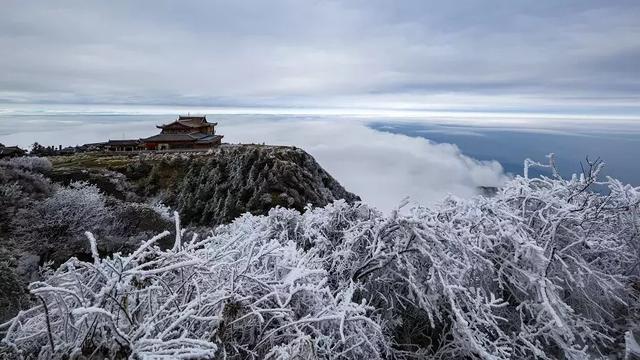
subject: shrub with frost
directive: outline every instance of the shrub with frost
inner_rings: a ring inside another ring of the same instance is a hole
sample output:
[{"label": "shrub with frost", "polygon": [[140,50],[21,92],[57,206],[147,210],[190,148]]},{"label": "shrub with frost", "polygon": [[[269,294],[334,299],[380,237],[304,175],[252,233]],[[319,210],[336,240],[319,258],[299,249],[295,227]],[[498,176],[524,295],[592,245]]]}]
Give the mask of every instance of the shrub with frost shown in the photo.
[{"label": "shrub with frost", "polygon": [[65,187],[59,187],[48,197],[43,200],[33,204],[30,208],[20,210],[13,219],[12,225],[17,242],[25,249],[36,254],[50,253],[55,254],[56,260],[64,260],[72,254],[79,252],[85,245],[83,232],[88,230],[100,232],[108,229],[112,221],[112,215],[107,206],[105,197],[96,186],[85,182],[73,182]]},{"label": "shrub with frost", "polygon": [[[0,160],[0,186],[9,186],[19,190],[24,194],[21,197],[23,202],[30,198],[40,198],[48,196],[52,190],[52,186],[50,180],[41,174],[19,166],[15,166],[10,160]],[[6,187],[2,192],[3,194],[8,196],[11,190]],[[4,201],[5,204],[13,205],[20,200],[14,202]]]},{"label": "shrub with frost", "polygon": [[387,352],[386,342],[379,325],[368,316],[373,309],[365,304],[352,302],[355,283],[335,293],[326,284],[326,273],[318,259],[297,248],[294,241],[281,242],[250,231],[229,231],[249,224],[260,225],[247,218],[203,240],[193,237],[184,242],[179,231],[173,249],[164,252],[154,245],[166,232],[146,242],[128,256],[117,255],[104,259],[99,258],[95,241],[90,233],[94,262],[82,262],[72,258],[44,281],[31,284],[31,292],[40,299],[41,305],[21,313],[10,323],[4,343],[16,355],[37,354],[41,358],[85,355],[184,358],[209,358],[217,354],[231,358],[271,358],[275,359],[306,358],[340,353],[353,358],[368,356],[379,358]]},{"label": "shrub with frost", "polygon": [[0,165],[5,166],[19,168],[24,169],[29,171],[40,172],[46,172],[52,169],[52,165],[50,161],[44,157],[30,156],[24,156],[22,157],[18,157],[12,158],[5,160],[0,160]]},{"label": "shrub with frost", "polygon": [[[495,197],[466,200],[452,198],[433,208],[414,208],[408,216],[395,213],[385,219],[366,207],[336,204],[304,214],[307,227],[304,246],[318,252],[328,272],[334,275],[337,289],[352,281],[362,284],[359,296],[378,309],[394,339],[396,348],[410,352],[421,351],[436,358],[521,358],[525,357],[578,359],[606,354],[619,348],[625,328],[629,327],[637,297],[636,291],[640,245],[638,241],[640,190],[610,178],[599,184],[597,177],[602,165],[595,162],[582,176],[564,180],[553,170],[554,176],[531,179],[518,177],[509,182]],[[593,185],[606,186],[609,190],[604,193],[589,191]]]},{"label": "shrub with frost", "polygon": [[70,232],[82,233],[82,231],[92,229],[100,225],[107,214],[107,209],[104,196],[95,185],[84,182],[72,182],[66,187],[60,189],[42,203],[40,207],[41,214],[48,222],[55,223],[64,224],[69,227]]},{"label": "shrub with frost", "polygon": [[5,351],[15,356],[61,357],[82,355],[184,358],[290,359],[325,358],[426,358],[437,359],[460,358],[507,359],[517,358],[568,359],[596,358],[624,353],[626,333],[627,351],[633,351],[634,332],[637,328],[640,214],[640,190],[613,179],[598,180],[601,164],[592,162],[580,177],[561,179],[551,162],[552,177],[515,177],[494,196],[469,199],[450,198],[433,208],[418,207],[386,216],[364,204],[350,205],[340,200],[323,208],[307,209],[305,213],[279,208],[271,210],[268,216],[243,215],[230,224],[218,227],[202,240],[178,229],[173,249],[163,251],[154,244],[168,232],[146,242],[131,254],[100,258],[92,235],[93,262],[70,259],[42,282],[32,283],[30,289],[41,303],[1,326],[7,333],[3,341]]}]

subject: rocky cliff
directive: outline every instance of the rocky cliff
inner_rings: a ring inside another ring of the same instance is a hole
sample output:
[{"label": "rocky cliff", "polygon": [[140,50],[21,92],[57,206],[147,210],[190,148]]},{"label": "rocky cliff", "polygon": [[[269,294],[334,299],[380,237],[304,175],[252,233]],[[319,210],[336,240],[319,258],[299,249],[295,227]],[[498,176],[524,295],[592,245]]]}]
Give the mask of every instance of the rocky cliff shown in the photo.
[{"label": "rocky cliff", "polygon": [[51,177],[55,180],[65,183],[75,180],[84,180],[93,183],[106,193],[124,200],[155,199],[180,212],[183,222],[197,225],[214,225],[229,222],[243,213],[266,214],[271,207],[280,206],[302,210],[306,205],[323,206],[337,199],[344,199],[350,202],[360,200],[357,196],[347,191],[304,150],[292,147],[255,145],[224,145],[206,153],[198,152],[123,154],[88,153],[51,159],[54,165]]}]

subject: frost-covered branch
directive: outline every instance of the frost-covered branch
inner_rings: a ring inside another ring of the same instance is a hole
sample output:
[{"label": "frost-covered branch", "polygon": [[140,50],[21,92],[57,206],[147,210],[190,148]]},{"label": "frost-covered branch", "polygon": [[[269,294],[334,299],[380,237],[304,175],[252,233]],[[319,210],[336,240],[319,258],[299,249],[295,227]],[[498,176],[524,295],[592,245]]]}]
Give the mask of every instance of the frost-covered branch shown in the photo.
[{"label": "frost-covered branch", "polygon": [[[17,355],[61,358],[67,355],[83,355],[189,358],[372,358],[469,358],[510,359],[514,358],[577,359],[600,357],[613,353],[624,354],[625,334],[628,349],[635,349],[631,340],[637,327],[638,276],[640,271],[640,189],[612,179],[598,180],[601,164],[590,161],[582,176],[564,179],[558,175],[537,178],[515,177],[494,196],[469,199],[451,198],[432,208],[415,207],[407,213],[395,212],[387,216],[363,204],[350,205],[340,200],[323,208],[308,208],[304,213],[276,207],[266,216],[243,215],[230,224],[216,228],[205,239],[187,239],[176,214],[176,240],[171,250],[162,250],[155,244],[166,232],[141,244],[132,254],[100,257],[92,244],[93,263],[70,259],[44,281],[31,284],[31,292],[42,299],[42,304],[23,312],[6,325],[5,348]],[[607,191],[592,192],[591,185],[606,186]]]}]

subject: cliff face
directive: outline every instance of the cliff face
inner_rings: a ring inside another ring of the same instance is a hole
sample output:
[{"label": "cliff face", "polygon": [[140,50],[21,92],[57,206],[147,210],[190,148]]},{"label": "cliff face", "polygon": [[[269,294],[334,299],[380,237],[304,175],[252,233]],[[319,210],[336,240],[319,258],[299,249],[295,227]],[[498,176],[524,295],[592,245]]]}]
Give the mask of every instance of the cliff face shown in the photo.
[{"label": "cliff face", "polygon": [[189,153],[99,154],[80,154],[52,159],[54,166],[52,177],[59,181],[86,180],[95,184],[108,194],[124,200],[157,199],[180,212],[183,222],[198,225],[214,225],[229,222],[243,213],[266,214],[271,207],[280,206],[301,210],[308,204],[323,206],[337,199],[344,199],[350,202],[360,200],[357,196],[347,191],[306,152],[298,148],[254,145],[224,145],[207,153]]},{"label": "cliff face", "polygon": [[184,177],[174,191],[175,198],[172,202],[186,220],[198,224],[216,224],[228,222],[246,211],[255,214],[266,214],[269,209],[278,205],[301,210],[308,204],[323,206],[337,199],[345,199],[349,201],[360,200],[356,196],[348,192],[320,166],[310,155],[299,149],[279,147],[247,146],[234,146],[217,149],[210,157],[189,163]]}]

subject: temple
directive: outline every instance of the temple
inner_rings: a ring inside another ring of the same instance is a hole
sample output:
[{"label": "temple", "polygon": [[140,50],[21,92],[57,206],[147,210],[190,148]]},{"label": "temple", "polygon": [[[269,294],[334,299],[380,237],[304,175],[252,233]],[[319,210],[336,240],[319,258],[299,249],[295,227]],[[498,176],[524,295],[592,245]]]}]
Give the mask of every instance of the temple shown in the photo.
[{"label": "temple", "polygon": [[205,116],[179,116],[177,120],[168,124],[157,126],[161,130],[160,134],[140,140],[146,150],[194,149],[205,149],[220,145],[223,136],[215,134],[215,127],[218,123],[208,123]]},{"label": "temple", "polygon": [[26,155],[26,151],[22,149],[17,146],[5,146],[2,144],[0,144],[0,158],[17,157]]},{"label": "temple", "polygon": [[167,124],[156,126],[161,129],[161,133],[147,138],[132,140],[110,140],[104,145],[107,150],[116,151],[157,150],[188,149],[208,149],[220,145],[223,135],[215,135],[215,127],[218,123],[211,123],[206,120],[206,116],[179,116],[177,120]]}]

